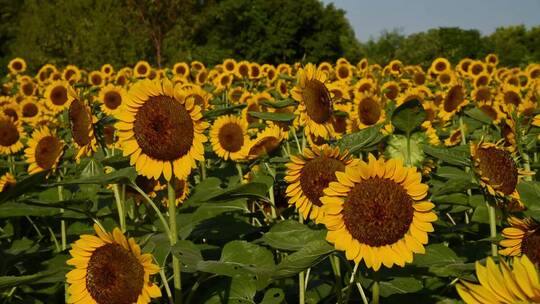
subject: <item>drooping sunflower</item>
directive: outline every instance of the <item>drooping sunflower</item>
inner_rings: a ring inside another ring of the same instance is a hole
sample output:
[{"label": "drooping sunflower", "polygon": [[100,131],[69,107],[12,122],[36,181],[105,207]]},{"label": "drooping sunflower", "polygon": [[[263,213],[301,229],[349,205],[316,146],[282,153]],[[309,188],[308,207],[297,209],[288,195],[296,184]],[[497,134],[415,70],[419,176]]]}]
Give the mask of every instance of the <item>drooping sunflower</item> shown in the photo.
[{"label": "drooping sunflower", "polygon": [[123,111],[116,114],[116,118],[120,121],[115,125],[124,156],[130,156],[130,163],[135,166],[139,174],[157,179],[163,174],[166,180],[170,180],[173,174],[180,179],[186,179],[195,163],[196,160],[204,161],[204,149],[203,144],[207,139],[203,133],[209,124],[203,121],[200,107],[195,105],[193,99],[182,99],[178,85],[175,88],[169,80],[157,81],[144,80],[138,82],[131,88]]},{"label": "drooping sunflower", "polygon": [[25,71],[27,66],[25,60],[21,58],[13,58],[8,64],[8,68],[11,74],[19,74]]},{"label": "drooping sunflower", "polygon": [[464,106],[468,103],[468,99],[466,97],[465,92],[465,88],[460,84],[455,84],[450,87],[446,93],[443,101],[440,106],[439,116],[442,121],[448,121]]},{"label": "drooping sunflower", "polygon": [[90,107],[77,97],[71,103],[68,115],[70,123],[70,129],[73,141],[78,149],[75,157],[78,162],[83,157],[89,155],[97,150],[97,142],[94,131],[94,125],[97,121],[97,118],[92,113]]},{"label": "drooping sunflower", "polygon": [[513,258],[512,267],[503,260],[499,260],[499,265],[496,264],[491,257],[487,258],[486,266],[482,266],[478,261],[475,265],[477,278],[480,284],[477,284],[463,280],[456,285],[457,292],[466,304],[519,303],[538,303],[540,300],[540,285],[538,277],[538,273],[534,265],[526,256]]},{"label": "drooping sunflower", "polygon": [[60,112],[69,106],[71,101],[73,100],[73,95],[71,91],[71,87],[67,81],[55,81],[48,86],[44,94],[44,99],[45,97],[47,107],[55,114]]},{"label": "drooping sunflower", "polygon": [[326,73],[317,72],[314,64],[307,64],[305,68],[298,71],[298,84],[291,90],[292,97],[300,103],[298,107],[300,115],[300,121],[304,126],[305,133],[310,134],[310,133],[323,138],[328,139],[333,132],[333,128],[331,123],[332,119],[332,102],[330,94],[324,83],[327,77]]},{"label": "drooping sunflower", "polygon": [[[175,191],[175,202],[177,206],[184,202],[188,196],[190,192],[189,187],[189,183],[185,180],[181,180],[176,178],[175,177],[171,183]],[[167,200],[165,196],[162,201],[163,205],[167,207],[168,205],[168,198]]]},{"label": "drooping sunflower", "polygon": [[535,265],[540,265],[540,223],[531,218],[525,218],[521,219],[510,215],[507,220],[511,226],[503,229],[502,236],[505,238],[499,242],[500,246],[505,248],[499,250],[499,254],[507,256],[519,256],[523,254],[527,256]]},{"label": "drooping sunflower", "polygon": [[72,246],[70,253],[72,257],[66,264],[76,267],[66,274],[66,280],[69,285],[67,290],[69,294],[68,302],[77,304],[90,303],[102,304],[117,303],[134,303],[143,304],[150,303],[151,299],[161,297],[161,292],[158,286],[150,280],[150,276],[159,272],[159,266],[153,263],[153,258],[151,254],[142,254],[139,246],[133,238],[127,239],[119,229],[115,228],[111,234],[103,230],[95,223],[94,228],[96,235],[82,235]]},{"label": "drooping sunflower", "polygon": [[284,138],[283,132],[279,126],[273,125],[274,126],[269,126],[263,131],[258,133],[255,139],[251,140],[248,144],[247,149],[247,159],[254,159],[265,156],[269,154],[278,148]]},{"label": "drooping sunflower", "polygon": [[351,116],[353,120],[357,120],[357,124],[360,129],[363,129],[381,122],[385,121],[385,113],[384,108],[377,96],[370,93],[362,93],[357,95],[355,103],[355,111],[353,111]]},{"label": "drooping sunflower", "polygon": [[7,190],[11,187],[15,185],[17,182],[15,176],[9,172],[7,172],[0,176],[0,193],[1,193]]},{"label": "drooping sunflower", "polygon": [[321,209],[322,204],[320,199],[323,195],[323,190],[333,181],[337,181],[336,172],[344,172],[347,165],[353,162],[347,151],[340,152],[339,148],[333,148],[327,145],[323,145],[322,147],[313,149],[305,148],[301,154],[295,156],[291,156],[290,162],[286,164],[287,170],[287,174],[284,179],[289,185],[286,190],[286,194],[290,206],[294,204],[302,216],[307,219],[308,217],[318,223],[323,219],[324,215]]},{"label": "drooping sunflower", "polygon": [[104,113],[111,116],[121,109],[122,103],[126,100],[127,92],[124,88],[110,84],[100,89],[98,99],[101,103],[101,108]]},{"label": "drooping sunflower", "polygon": [[28,142],[28,147],[25,151],[26,160],[29,165],[27,173],[32,174],[51,169],[55,169],[62,154],[64,145],[64,141],[52,134],[50,130],[46,127],[33,131],[32,136]]},{"label": "drooping sunflower", "polygon": [[480,180],[480,184],[492,195],[497,196],[508,196],[518,201],[520,197],[516,188],[518,183],[522,176],[531,173],[518,169],[517,165],[508,149],[501,146],[500,142],[496,143],[481,142],[477,143],[471,143],[470,149],[472,158],[474,162],[474,168]]},{"label": "drooping sunflower", "polygon": [[402,159],[391,159],[387,161],[381,158],[377,160],[371,153],[367,163],[362,161],[347,166],[344,172],[336,172],[337,181],[330,183],[321,200],[325,217],[323,221],[329,231],[326,238],[329,242],[333,243],[337,250],[345,250],[346,258],[357,263],[363,260],[368,268],[378,271],[381,264],[389,268],[395,265],[403,266],[413,261],[413,253],[425,253],[424,245],[428,243],[428,233],[434,230],[431,222],[437,221],[437,215],[432,210],[435,205],[426,199],[428,185],[421,182],[421,175],[416,168],[404,167]]},{"label": "drooping sunflower", "polygon": [[15,154],[23,148],[21,140],[24,136],[23,129],[20,122],[16,122],[10,117],[0,114],[0,154],[5,155]]},{"label": "drooping sunflower", "polygon": [[133,71],[134,77],[139,78],[144,78],[149,76],[152,69],[151,68],[150,64],[146,61],[138,61],[133,69]]},{"label": "drooping sunflower", "polygon": [[233,115],[229,115],[225,116],[222,116],[216,119],[210,130],[210,139],[214,152],[220,157],[226,160],[230,159],[234,161],[240,159],[245,158],[247,151],[247,144],[249,141],[248,133],[247,132],[248,124],[245,120]]}]

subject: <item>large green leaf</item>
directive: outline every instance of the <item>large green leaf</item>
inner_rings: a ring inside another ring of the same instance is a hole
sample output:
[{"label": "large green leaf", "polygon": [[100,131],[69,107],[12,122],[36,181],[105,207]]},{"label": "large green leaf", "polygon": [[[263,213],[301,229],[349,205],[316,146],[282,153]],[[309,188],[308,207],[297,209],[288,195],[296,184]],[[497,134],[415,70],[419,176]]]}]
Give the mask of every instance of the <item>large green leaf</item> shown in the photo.
[{"label": "large green leaf", "polygon": [[397,294],[401,294],[412,293],[422,290],[423,286],[422,282],[416,278],[408,277],[397,277],[389,281],[380,281],[380,295],[383,297],[387,297],[391,295]]},{"label": "large green leaf", "polygon": [[422,105],[417,99],[411,100],[401,105],[394,110],[391,120],[393,125],[399,130],[408,134],[409,134],[421,125],[424,120],[425,122],[427,115]]},{"label": "large green leaf", "polygon": [[468,146],[460,146],[452,148],[435,147],[430,145],[424,145],[424,152],[440,160],[448,163],[453,165],[462,166],[470,166],[470,152]]},{"label": "large green leaf", "polygon": [[459,257],[457,255],[454,251],[444,244],[431,244],[425,247],[426,252],[423,254],[415,255],[413,263],[418,267],[424,267],[428,268],[430,272],[438,276],[444,277],[451,276],[459,276],[466,272],[474,269],[474,264],[465,264],[465,258]]},{"label": "large green leaf", "polygon": [[382,140],[386,137],[380,131],[380,126],[372,126],[361,130],[354,133],[343,136],[337,143],[338,147],[342,150],[348,149],[352,153],[358,153],[358,152],[370,150]]},{"label": "large green leaf", "polygon": [[68,180],[64,180],[60,182],[50,184],[47,186],[68,185],[74,185],[95,184],[99,184],[103,185],[119,183],[120,184],[128,184],[132,181],[134,181],[137,176],[137,173],[133,167],[128,167],[117,170],[107,174],[101,174],[96,176],[92,176],[75,179]]},{"label": "large green leaf", "polygon": [[8,188],[7,191],[0,193],[0,204],[12,199],[16,198],[24,194],[31,192],[44,182],[49,171],[43,171],[38,173],[31,175],[17,182],[17,184],[13,186]]},{"label": "large green leaf", "polygon": [[288,99],[281,100],[276,102],[271,102],[267,100],[264,100],[260,101],[260,104],[273,108],[282,108],[290,106],[293,106],[297,104],[293,99],[288,98]]},{"label": "large green leaf", "polygon": [[213,119],[223,115],[234,113],[238,111],[245,107],[247,105],[242,104],[240,105],[236,105],[230,106],[226,108],[222,108],[209,111],[205,111],[202,116],[206,119]]},{"label": "large green leaf", "polygon": [[305,225],[293,220],[286,220],[277,223],[266,233],[262,236],[261,241],[270,246],[277,249],[296,251],[304,247],[308,242],[319,240],[324,240],[326,232],[321,230],[313,230]]},{"label": "large green leaf", "polygon": [[44,271],[46,272],[41,272],[30,275],[16,276],[0,276],[0,290],[17,286],[24,284],[28,285],[34,283],[39,283],[39,280],[48,276],[54,275],[57,271]]},{"label": "large green leaf", "polygon": [[334,247],[323,240],[317,240],[306,244],[303,248],[285,257],[277,266],[273,276],[275,278],[281,278],[293,276],[317,264],[325,258],[329,254],[334,251]]}]

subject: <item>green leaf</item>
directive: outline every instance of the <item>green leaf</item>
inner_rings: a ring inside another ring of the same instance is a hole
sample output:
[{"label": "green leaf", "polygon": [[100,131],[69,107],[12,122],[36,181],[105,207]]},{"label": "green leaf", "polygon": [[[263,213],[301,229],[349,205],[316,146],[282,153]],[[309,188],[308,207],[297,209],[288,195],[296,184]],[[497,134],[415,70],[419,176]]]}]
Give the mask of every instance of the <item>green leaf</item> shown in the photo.
[{"label": "green leaf", "polygon": [[413,264],[419,267],[427,267],[431,273],[441,277],[454,276],[458,276],[467,271],[470,270],[471,264],[464,264],[465,258],[458,257],[456,253],[446,245],[440,243],[438,244],[431,244],[427,246],[425,254],[419,255],[415,255]]},{"label": "green leaf", "polygon": [[156,260],[159,266],[164,267],[166,261],[169,254],[171,250],[170,241],[167,235],[163,233],[155,234],[151,236],[142,250],[144,252],[152,252],[152,254]]},{"label": "green leaf", "polygon": [[308,242],[319,240],[324,240],[326,235],[325,231],[319,230],[319,231],[310,229],[309,227],[294,220],[286,220],[277,223],[266,233],[265,233],[261,239],[264,243],[274,248],[278,249],[296,251],[302,249]]},{"label": "green leaf", "polygon": [[94,184],[99,184],[103,185],[119,183],[122,184],[127,184],[131,182],[129,181],[134,181],[137,176],[137,173],[133,167],[128,167],[117,170],[107,174],[102,174],[92,177],[87,177],[76,179],[70,180],[66,180],[56,183],[50,184],[47,186],[68,185]]},{"label": "green leaf", "polygon": [[492,120],[491,117],[486,114],[481,110],[478,108],[474,107],[466,111],[465,112],[466,115],[485,124],[491,124]]},{"label": "green leaf", "polygon": [[529,181],[521,180],[517,186],[517,190],[520,196],[520,200],[524,203],[523,204],[529,208],[536,209],[540,209],[540,183],[536,181]]},{"label": "green leaf", "polygon": [[431,201],[438,204],[452,204],[465,205],[469,205],[469,196],[463,193],[451,193],[453,194],[440,195],[436,195],[432,196]]},{"label": "green leaf", "polygon": [[285,295],[282,289],[276,288],[271,288],[266,291],[263,300],[259,303],[262,304],[279,304],[284,302],[285,296]]},{"label": "green leaf", "polygon": [[325,258],[329,254],[334,251],[334,247],[323,240],[316,240],[307,244],[301,249],[285,257],[277,266],[276,270],[273,275],[274,278],[281,278],[293,276],[317,264]]},{"label": "green leaf", "polygon": [[52,275],[57,271],[48,271],[44,272],[41,272],[30,275],[16,276],[0,276],[0,290],[4,289],[18,286],[24,284],[29,285],[27,284],[38,283],[38,280],[48,276]]},{"label": "green leaf", "polygon": [[290,99],[286,99],[275,102],[267,101],[269,100],[264,100],[260,101],[260,104],[273,108],[284,108],[289,106],[293,106],[297,104],[294,100],[289,98]]},{"label": "green leaf", "polygon": [[447,179],[467,179],[472,180],[473,176],[474,175],[470,172],[466,172],[466,171],[456,167],[450,166],[440,166],[436,171],[436,175]]},{"label": "green leaf", "polygon": [[373,146],[377,145],[380,141],[386,137],[386,135],[383,135],[380,131],[380,126],[377,125],[366,128],[354,133],[345,135],[337,142],[337,146],[342,150],[348,149],[350,153],[355,153],[363,151],[370,150]]},{"label": "green leaf", "polygon": [[208,119],[212,119],[224,115],[228,114],[235,113],[239,110],[245,107],[247,105],[242,104],[240,105],[235,105],[225,108],[217,109],[209,111],[205,111],[203,114],[203,118]]},{"label": "green leaf", "polygon": [[0,205],[0,218],[5,218],[27,216],[32,216],[45,217],[57,215],[61,213],[59,208],[44,207],[29,205],[19,202],[9,202],[4,204]]},{"label": "green leaf", "polygon": [[258,118],[266,120],[275,121],[280,121],[285,122],[294,120],[295,116],[293,113],[288,113],[268,112],[262,112],[248,111],[249,115]]},{"label": "green leaf", "polygon": [[448,148],[436,147],[429,145],[424,145],[424,152],[440,160],[448,163],[453,165],[462,166],[470,166],[470,151],[468,146],[460,146],[452,148]]},{"label": "green leaf", "polygon": [[391,120],[393,125],[398,129],[408,134],[409,134],[421,125],[426,119],[427,115],[422,105],[417,99],[411,100],[401,105],[394,110]]},{"label": "green leaf", "polygon": [[394,294],[399,294],[414,293],[419,291],[423,289],[423,284],[417,279],[410,277],[397,277],[389,281],[380,281],[380,295],[383,297],[387,297]]},{"label": "green leaf", "polygon": [[171,252],[178,257],[182,265],[182,272],[197,272],[197,264],[204,260],[199,249],[193,242],[186,240],[180,240],[171,248]]},{"label": "green leaf", "polygon": [[24,194],[31,192],[38,186],[44,182],[49,171],[43,171],[38,173],[31,175],[17,182],[17,184],[9,188],[5,191],[0,194],[0,204],[10,200],[18,197]]},{"label": "green leaf", "polygon": [[469,179],[450,179],[441,185],[437,187],[433,188],[432,192],[434,196],[446,194],[451,193],[456,193],[463,192],[469,189],[473,189],[477,187],[478,186]]}]

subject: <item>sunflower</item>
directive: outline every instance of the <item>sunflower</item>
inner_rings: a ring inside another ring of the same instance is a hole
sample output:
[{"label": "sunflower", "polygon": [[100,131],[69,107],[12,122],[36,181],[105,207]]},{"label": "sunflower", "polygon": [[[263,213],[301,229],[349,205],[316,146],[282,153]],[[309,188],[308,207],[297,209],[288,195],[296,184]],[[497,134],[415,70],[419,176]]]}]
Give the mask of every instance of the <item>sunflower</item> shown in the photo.
[{"label": "sunflower", "polygon": [[287,84],[288,83],[284,80],[281,79],[277,81],[275,85],[275,90],[282,96],[280,97],[287,98],[289,95],[289,90]]},{"label": "sunflower", "polygon": [[501,103],[501,104],[508,105],[512,105],[516,107],[518,107],[522,101],[521,94],[519,88],[516,87],[508,84],[505,84],[502,88],[502,89],[497,98]]},{"label": "sunflower", "polygon": [[498,56],[496,54],[490,53],[485,57],[485,61],[487,64],[494,65],[496,66],[499,62]]},{"label": "sunflower", "polygon": [[286,63],[282,63],[278,65],[276,69],[277,69],[278,73],[281,74],[291,76],[292,74],[292,69],[290,65]]},{"label": "sunflower", "polygon": [[511,226],[503,229],[502,236],[505,238],[499,242],[500,246],[506,248],[499,250],[499,254],[507,256],[518,256],[525,254],[535,265],[540,265],[540,223],[531,218],[526,218],[522,219],[511,216],[507,220]]},{"label": "sunflower", "polygon": [[455,130],[451,131],[449,136],[444,141],[444,145],[448,147],[450,147],[458,145],[462,140],[462,133],[460,128],[456,128]]},{"label": "sunflower", "polygon": [[370,93],[361,93],[356,96],[355,111],[351,114],[352,119],[356,120],[358,125],[360,129],[363,129],[381,122],[385,121],[385,115],[384,108],[377,96]]},{"label": "sunflower", "polygon": [[491,257],[487,258],[486,266],[482,266],[479,262],[475,263],[477,279],[478,277],[479,284],[461,280],[456,286],[457,292],[466,304],[519,303],[538,303],[540,300],[540,285],[538,277],[538,273],[533,263],[526,256],[513,258],[512,265],[512,269],[504,260],[500,260],[498,267]]},{"label": "sunflower", "polygon": [[298,72],[298,82],[291,92],[292,96],[295,100],[300,102],[298,109],[300,113],[300,122],[304,125],[305,133],[310,134],[310,133],[327,139],[333,131],[332,122],[332,102],[329,91],[324,84],[326,77],[325,73],[316,72],[314,64],[309,64]]},{"label": "sunflower", "polygon": [[111,234],[103,230],[95,223],[94,228],[97,235],[81,235],[79,240],[74,243],[70,252],[72,258],[68,260],[67,264],[76,267],[66,274],[66,280],[69,285],[68,289],[69,297],[67,303],[97,303],[101,304],[110,303],[150,303],[151,299],[161,297],[161,292],[158,286],[150,281],[150,276],[159,272],[160,268],[153,263],[153,258],[151,254],[142,254],[139,246],[133,238],[127,239],[119,229],[115,228]]},{"label": "sunflower", "polygon": [[441,73],[437,75],[437,81],[442,87],[446,87],[456,82],[456,78],[455,73],[449,70]]},{"label": "sunflower", "polygon": [[57,69],[54,65],[50,64],[45,64],[45,65],[41,67],[37,74],[36,78],[37,78],[39,83],[42,84],[44,84],[48,82],[49,80],[49,76],[53,73],[57,71]]},{"label": "sunflower", "polygon": [[431,222],[437,221],[437,215],[432,211],[434,204],[426,200],[428,185],[421,183],[421,175],[416,168],[404,167],[402,159],[391,159],[387,161],[381,158],[377,160],[373,155],[369,154],[367,163],[362,161],[346,166],[345,172],[336,172],[337,182],[330,182],[329,186],[324,191],[324,196],[320,199],[323,205],[322,210],[325,214],[323,221],[329,231],[326,238],[329,242],[333,243],[337,250],[344,250],[348,260],[354,260],[357,264],[363,259],[367,267],[376,271],[380,269],[381,264],[389,268],[395,264],[401,266],[413,261],[413,253],[425,253],[424,245],[428,243],[428,233],[434,230]]},{"label": "sunflower", "polygon": [[277,79],[278,78],[278,74],[275,67],[272,65],[267,65],[267,67],[264,71],[263,69],[263,74],[266,78],[267,82],[267,86],[271,86]]},{"label": "sunflower", "polygon": [[35,121],[42,113],[42,107],[37,101],[35,98],[26,98],[21,104],[20,109],[21,107],[21,118],[24,122],[31,123]]},{"label": "sunflower", "polygon": [[444,121],[448,121],[464,106],[468,103],[468,99],[466,97],[465,92],[465,88],[460,84],[456,83],[448,89],[440,106],[439,117]]},{"label": "sunflower", "polygon": [[367,70],[368,66],[368,61],[365,57],[358,62],[357,67],[358,71],[363,72]]},{"label": "sunflower", "polygon": [[88,76],[88,80],[89,84],[93,86],[100,87],[104,85],[105,83],[105,75],[100,71],[92,71]]},{"label": "sunflower", "polygon": [[387,67],[391,75],[398,76],[402,73],[403,65],[401,61],[399,60],[392,60],[388,65]]},{"label": "sunflower", "polygon": [[283,132],[279,126],[274,125],[268,127],[263,131],[257,134],[257,137],[249,142],[247,146],[247,159],[254,159],[265,156],[269,154],[278,148],[281,142],[284,138]]},{"label": "sunflower", "polygon": [[234,75],[231,73],[222,73],[215,79],[214,80],[214,84],[216,88],[216,92],[221,92],[225,90],[230,87],[234,79]]},{"label": "sunflower", "polygon": [[335,135],[339,136],[346,133],[347,131],[347,127],[348,121],[352,111],[352,106],[349,102],[345,104],[334,104],[334,111],[338,111],[339,113],[334,112],[332,122],[335,133]]},{"label": "sunflower", "polygon": [[40,129],[33,132],[32,136],[28,142],[28,147],[25,151],[26,161],[29,165],[27,173],[32,174],[51,169],[55,169],[61,156],[63,151],[64,143],[61,139],[51,133],[51,132],[47,127]]},{"label": "sunflower", "polygon": [[351,99],[351,95],[349,92],[349,85],[346,83],[342,81],[337,81],[330,83],[326,86],[331,95],[332,100],[336,101],[337,102],[345,102]]},{"label": "sunflower", "polygon": [[8,64],[8,68],[11,74],[19,74],[25,71],[27,66],[25,60],[21,58],[13,58]]},{"label": "sunflower", "polygon": [[81,72],[77,66],[73,65],[69,65],[64,68],[62,75],[63,80],[67,81],[72,84],[79,81],[81,78]]},{"label": "sunflower", "polygon": [[381,89],[383,94],[386,99],[390,100],[394,100],[398,97],[400,90],[398,83],[394,81],[385,82]]},{"label": "sunflower", "polygon": [[151,68],[150,64],[146,61],[138,61],[133,69],[134,77],[139,78],[144,78],[149,76],[152,69]]},{"label": "sunflower", "polygon": [[463,58],[465,59],[461,59],[457,65],[457,71],[463,76],[468,75],[469,71],[469,69],[473,61],[472,59],[468,58]]},{"label": "sunflower", "polygon": [[22,116],[21,113],[19,104],[18,104],[14,102],[11,102],[0,106],[0,113],[4,115],[12,118],[15,122],[19,121],[20,117]]},{"label": "sunflower", "polygon": [[429,71],[435,74],[439,74],[450,70],[451,68],[450,62],[446,58],[438,57],[440,58],[436,58],[432,63]]},{"label": "sunflower", "polygon": [[210,100],[212,99],[213,95],[209,93],[202,88],[198,85],[181,85],[181,95],[184,96],[185,100],[192,99],[195,105],[200,107],[202,112],[208,110],[210,106]]},{"label": "sunflower", "polygon": [[481,142],[477,144],[471,143],[470,148],[475,170],[480,179],[480,183],[491,195],[498,196],[507,196],[519,201],[520,197],[516,187],[522,176],[531,173],[518,169],[511,153],[505,148],[501,147],[500,143],[495,143]]},{"label": "sunflower", "polygon": [[157,81],[144,80],[136,83],[129,91],[124,111],[117,113],[116,118],[120,121],[115,125],[124,156],[130,156],[130,163],[135,166],[139,174],[157,179],[163,174],[166,180],[170,180],[173,174],[180,179],[186,179],[195,163],[196,160],[204,161],[204,149],[203,144],[207,139],[203,132],[209,125],[203,121],[200,107],[195,105],[193,99],[184,99],[179,94],[180,90],[177,84],[175,88],[169,80]]},{"label": "sunflower", "polygon": [[405,92],[401,93],[397,99],[396,107],[397,106],[399,106],[410,101],[415,100],[419,101],[420,103],[424,103],[425,98],[427,97],[425,92],[418,87],[414,88],[410,88],[405,91]]},{"label": "sunflower", "polygon": [[36,91],[37,87],[34,82],[31,78],[24,77],[21,77],[19,81],[19,92],[24,96],[29,97],[34,95]]},{"label": "sunflower", "polygon": [[182,77],[186,78],[189,74],[190,71],[189,68],[188,64],[184,62],[177,62],[173,67],[173,74],[175,75],[179,75]]},{"label": "sunflower", "polygon": [[301,154],[295,156],[291,156],[290,162],[286,164],[287,169],[287,173],[284,179],[289,185],[286,190],[286,195],[288,198],[288,203],[291,205],[295,204],[299,212],[305,218],[310,218],[318,223],[323,219],[324,215],[321,209],[322,204],[320,199],[323,195],[323,190],[333,181],[337,181],[336,172],[344,172],[347,165],[353,162],[347,151],[340,153],[339,147],[333,148],[327,145],[323,145],[322,147],[313,149],[305,148]]},{"label": "sunflower", "polygon": [[7,190],[11,187],[15,185],[17,183],[16,179],[14,175],[8,172],[7,172],[0,176],[0,193],[1,193]]},{"label": "sunflower", "polygon": [[477,103],[476,107],[481,110],[481,111],[492,119],[492,124],[496,124],[500,123],[504,115],[500,110],[499,104],[497,102],[493,102],[481,101]]},{"label": "sunflower", "polygon": [[359,81],[354,84],[354,91],[356,94],[361,93],[371,92],[375,92],[377,88],[377,84],[373,78],[371,77],[366,77],[359,80]]},{"label": "sunflower", "polygon": [[491,102],[493,98],[493,94],[491,88],[486,86],[479,86],[481,87],[477,87],[472,91],[471,95],[473,99],[477,102]]},{"label": "sunflower", "polygon": [[206,68],[204,64],[202,62],[198,61],[192,61],[190,65],[192,70],[202,70]]},{"label": "sunflower", "polygon": [[124,88],[116,86],[110,84],[100,89],[98,99],[101,103],[101,108],[104,113],[111,116],[121,109],[121,105],[126,99],[127,92]]},{"label": "sunflower", "polygon": [[114,69],[112,65],[108,63],[102,66],[100,70],[106,77],[110,77],[114,73]]},{"label": "sunflower", "polygon": [[[174,178],[172,182],[173,187],[175,190],[175,202],[177,206],[184,202],[189,194],[190,192],[189,187],[189,183],[185,180],[180,180],[176,178]],[[168,199],[164,198],[163,198],[162,202],[164,206],[168,207]]]},{"label": "sunflower", "polygon": [[216,119],[210,130],[210,139],[214,152],[220,157],[226,160],[231,159],[232,161],[244,158],[247,152],[246,150],[249,139],[247,132],[248,124],[245,120],[233,115],[228,115],[226,116],[222,116]]},{"label": "sunflower", "polygon": [[348,64],[339,64],[335,69],[335,74],[337,79],[341,81],[346,81],[346,82],[350,81],[353,75],[352,69],[350,65]]},{"label": "sunflower", "polygon": [[23,148],[23,145],[21,141],[22,137],[24,136],[23,129],[20,122],[16,122],[10,117],[0,114],[0,154],[5,155],[15,154]]},{"label": "sunflower", "polygon": [[55,81],[48,86],[44,94],[44,99],[45,97],[47,107],[55,114],[60,112],[69,106],[71,101],[73,100],[73,93],[71,87],[67,81]]},{"label": "sunflower", "polygon": [[69,110],[69,117],[71,134],[74,142],[78,148],[78,150],[75,159],[79,161],[81,157],[90,155],[93,152],[97,150],[97,141],[94,132],[94,125],[97,121],[96,117],[92,115],[90,107],[78,98],[76,98],[71,103]]},{"label": "sunflower", "polygon": [[480,61],[475,61],[471,63],[471,64],[468,71],[470,76],[473,78],[482,73],[486,69],[484,63]]}]

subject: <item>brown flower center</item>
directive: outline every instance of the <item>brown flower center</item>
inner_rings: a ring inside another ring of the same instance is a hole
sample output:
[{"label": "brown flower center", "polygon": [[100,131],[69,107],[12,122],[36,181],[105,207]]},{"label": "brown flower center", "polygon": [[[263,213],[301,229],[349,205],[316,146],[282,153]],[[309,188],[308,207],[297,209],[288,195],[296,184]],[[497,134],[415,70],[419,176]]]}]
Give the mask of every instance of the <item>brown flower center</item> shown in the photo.
[{"label": "brown flower center", "polygon": [[532,233],[525,236],[524,237],[521,244],[521,249],[522,253],[526,255],[535,265],[540,265],[540,230],[538,229]]},{"label": "brown flower center", "polygon": [[435,70],[439,72],[445,71],[446,70],[446,66],[445,62],[438,62],[435,66]]},{"label": "brown flower center", "polygon": [[33,103],[26,103],[22,108],[22,113],[23,117],[33,117],[37,115],[39,110],[37,105]]},{"label": "brown flower center", "polygon": [[351,235],[361,243],[376,247],[392,244],[403,238],[412,223],[414,210],[412,206],[413,202],[411,198],[403,187],[392,180],[375,177],[357,183],[347,196],[343,211],[342,210],[344,223]]},{"label": "brown flower center", "polygon": [[146,74],[148,70],[146,66],[144,65],[139,65],[137,68],[137,73],[141,75],[145,75]]},{"label": "brown flower center", "polygon": [[338,68],[338,72],[339,78],[343,79],[348,77],[350,73],[349,74],[349,69],[345,66],[341,66]]},{"label": "brown flower center", "polygon": [[330,94],[326,87],[323,83],[316,79],[306,81],[306,89],[305,87],[302,93],[308,116],[315,122],[321,124],[327,122],[331,118],[332,112],[331,101]]},{"label": "brown flower center", "polygon": [[464,94],[463,89],[461,85],[454,85],[449,91],[444,101],[443,107],[446,112],[451,112],[457,109],[460,104],[464,101]]},{"label": "brown flower center", "polygon": [[510,153],[504,150],[493,147],[489,147],[487,148],[478,148],[475,156],[479,162],[478,164],[482,177],[490,179],[486,182],[495,189],[500,191],[506,195],[509,195],[513,193],[516,187],[518,179],[518,172],[515,163],[510,154]]},{"label": "brown flower center", "polygon": [[365,125],[369,126],[377,123],[381,115],[381,106],[376,100],[371,97],[366,97],[361,100],[358,105],[358,112],[359,120]]},{"label": "brown flower center", "polygon": [[305,164],[300,173],[300,185],[304,194],[314,205],[321,206],[320,197],[324,196],[323,191],[328,186],[330,182],[338,180],[335,174],[336,171],[344,172],[346,166],[340,161],[336,159],[323,156],[309,161]]},{"label": "brown flower center", "polygon": [[50,169],[55,164],[58,157],[62,151],[62,144],[58,138],[54,136],[46,136],[39,141],[36,147],[35,152],[35,156],[36,162],[38,166],[46,170]]},{"label": "brown flower center", "polygon": [[178,159],[187,154],[193,145],[194,137],[194,126],[193,121],[189,113],[184,106],[171,97],[165,96],[152,96],[139,109],[136,115],[133,130],[138,144],[141,148],[143,153],[157,160],[164,161],[170,161]]},{"label": "brown flower center", "polygon": [[17,128],[14,123],[9,120],[0,120],[0,145],[6,147],[8,147],[14,144],[19,140],[20,136],[19,132]]},{"label": "brown flower center", "polygon": [[397,98],[399,92],[399,88],[397,86],[393,85],[389,86],[384,90],[386,90],[385,95],[388,99],[393,100]]},{"label": "brown flower center", "polygon": [[476,92],[475,96],[475,100],[479,102],[482,101],[486,101],[486,102],[491,100],[491,92],[489,88],[487,87],[480,87]]},{"label": "brown flower center", "polygon": [[238,71],[241,76],[244,76],[242,77],[248,76],[249,72],[249,67],[247,65],[243,64],[239,66]]},{"label": "brown flower center", "polygon": [[121,105],[122,101],[122,97],[118,92],[114,91],[109,91],[105,93],[104,98],[104,102],[107,107],[108,108],[113,110],[117,108]]},{"label": "brown flower center", "polygon": [[413,77],[414,81],[415,84],[419,85],[423,85],[425,83],[426,79],[426,78],[425,74],[421,72],[416,72]]},{"label": "brown flower center", "polygon": [[66,80],[70,80],[72,76],[76,75],[75,74],[75,71],[71,69],[68,69],[64,74],[64,76]]},{"label": "brown flower center", "polygon": [[96,85],[100,85],[102,83],[102,79],[101,76],[96,74],[97,75],[92,75],[91,80],[92,84],[98,86]]},{"label": "brown flower center", "polygon": [[517,92],[512,91],[508,91],[504,93],[504,102],[507,104],[512,104],[518,107],[521,102],[521,99]]},{"label": "brown flower center", "polygon": [[111,145],[115,143],[116,141],[115,133],[115,129],[113,125],[105,125],[103,129],[103,134],[105,142],[107,145]]},{"label": "brown flower center", "polygon": [[16,62],[13,62],[12,66],[14,70],[18,71],[22,70],[23,66],[22,62],[18,61],[14,61]]},{"label": "brown flower center", "polygon": [[12,121],[17,121],[18,119],[19,118],[16,110],[12,108],[4,108],[3,111],[3,113],[7,116],[12,118],[14,120]]},{"label": "brown flower center", "polygon": [[242,128],[238,124],[234,123],[228,123],[224,125],[219,129],[218,137],[220,144],[222,148],[229,152],[235,152],[239,151],[242,147],[244,143],[244,137]]},{"label": "brown flower center", "polygon": [[52,89],[50,94],[50,98],[53,104],[57,106],[61,106],[65,104],[67,102],[68,98],[68,94],[67,89],[63,86],[57,86]]},{"label": "brown flower center", "polygon": [[34,90],[34,86],[32,82],[25,82],[21,87],[22,91],[25,96],[31,96],[33,94]]},{"label": "brown flower center", "polygon": [[118,304],[127,304],[136,303],[139,296],[142,292],[144,281],[144,268],[135,256],[130,252],[118,244],[107,244],[96,249],[93,253],[88,263],[86,282],[86,286],[88,291],[92,297],[97,303]]},{"label": "brown flower center", "polygon": [[69,117],[71,124],[71,131],[73,139],[80,147],[88,145],[91,142],[91,138],[90,134],[92,126],[91,113],[89,113],[83,102],[79,100],[74,100],[71,104],[69,108]]}]

